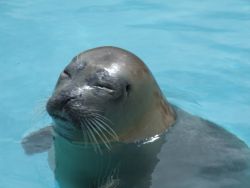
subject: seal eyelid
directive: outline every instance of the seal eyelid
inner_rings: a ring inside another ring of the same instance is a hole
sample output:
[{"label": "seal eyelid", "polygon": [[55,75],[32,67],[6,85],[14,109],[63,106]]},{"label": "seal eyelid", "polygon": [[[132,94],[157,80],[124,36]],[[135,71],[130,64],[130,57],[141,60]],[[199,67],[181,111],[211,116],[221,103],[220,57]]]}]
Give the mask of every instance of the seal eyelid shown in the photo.
[{"label": "seal eyelid", "polygon": [[94,86],[102,89],[111,90],[113,91],[114,89],[110,84],[106,83],[96,83]]}]

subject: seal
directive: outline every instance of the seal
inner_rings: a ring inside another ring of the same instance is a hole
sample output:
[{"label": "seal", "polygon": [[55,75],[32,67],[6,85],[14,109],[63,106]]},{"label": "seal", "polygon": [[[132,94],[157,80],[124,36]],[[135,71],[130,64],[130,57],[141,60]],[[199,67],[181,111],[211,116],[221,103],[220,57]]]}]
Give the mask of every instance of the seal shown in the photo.
[{"label": "seal", "polygon": [[171,187],[249,187],[250,169],[249,171],[250,154],[248,146],[232,134],[212,123],[201,118],[193,116],[173,105],[168,102],[162,93],[151,72],[137,56],[125,50],[114,47],[99,47],[78,54],[63,71],[59,78],[52,95],[48,101],[46,108],[54,123],[50,127],[44,128],[24,138],[22,144],[27,154],[41,152],[50,148],[49,155],[50,163],[60,187],[65,188],[91,187],[98,188],[126,188],[131,187],[148,188]]},{"label": "seal", "polygon": [[110,47],[100,47],[82,53],[76,56],[61,74],[53,94],[47,104],[47,110],[49,114],[55,122],[55,126],[56,132],[69,139],[80,142],[84,141],[82,135],[83,131],[87,134],[92,142],[99,142],[101,139],[105,144],[113,140],[118,140],[122,142],[131,142],[154,136],[163,132],[175,122],[175,114],[171,107],[166,100],[149,70],[141,60],[133,54],[127,51],[118,48]]}]

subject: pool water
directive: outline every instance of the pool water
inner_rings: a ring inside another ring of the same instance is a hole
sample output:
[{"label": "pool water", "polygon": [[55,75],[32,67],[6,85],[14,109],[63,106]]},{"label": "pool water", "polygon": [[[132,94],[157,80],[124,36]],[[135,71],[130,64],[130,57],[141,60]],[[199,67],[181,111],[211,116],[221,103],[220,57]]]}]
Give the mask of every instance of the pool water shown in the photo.
[{"label": "pool water", "polygon": [[0,70],[1,75],[0,84],[0,175],[0,188],[17,188],[21,187],[32,188],[57,187],[52,172],[48,166],[47,153],[26,157],[20,145],[20,141],[23,136],[39,128],[50,124],[50,119],[46,114],[44,107],[47,99],[50,95],[60,72],[74,55],[84,50],[98,46],[109,45],[124,48],[138,55],[148,65],[169,101],[191,113],[212,121],[222,126],[250,145],[250,2],[246,0],[213,0],[207,1],[191,0],[187,1],[173,0],[166,1],[162,0],[108,0],[62,1],[56,0],[52,1],[44,0],[31,1],[25,0],[0,0]]}]

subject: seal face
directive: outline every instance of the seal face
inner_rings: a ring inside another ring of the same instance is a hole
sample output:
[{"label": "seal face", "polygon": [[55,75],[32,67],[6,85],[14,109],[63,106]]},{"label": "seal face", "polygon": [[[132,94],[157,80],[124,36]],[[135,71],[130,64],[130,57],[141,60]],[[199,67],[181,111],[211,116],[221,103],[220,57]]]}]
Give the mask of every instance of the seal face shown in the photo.
[{"label": "seal face", "polygon": [[113,47],[100,47],[83,52],[76,56],[60,75],[53,94],[47,104],[47,111],[53,119],[55,123],[54,128],[57,133],[72,141],[100,143],[99,141],[106,143],[119,140],[125,142],[131,142],[156,135],[163,132],[174,123],[175,115],[173,111],[162,94],[157,84],[149,70],[143,62],[138,57],[131,53],[122,49]]}]

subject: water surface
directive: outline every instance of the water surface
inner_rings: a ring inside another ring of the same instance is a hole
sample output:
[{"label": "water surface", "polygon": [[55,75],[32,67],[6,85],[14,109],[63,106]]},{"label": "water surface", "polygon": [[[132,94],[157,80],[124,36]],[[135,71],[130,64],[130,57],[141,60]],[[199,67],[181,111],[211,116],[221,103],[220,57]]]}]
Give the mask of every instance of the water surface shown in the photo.
[{"label": "water surface", "polygon": [[250,145],[250,55],[250,2],[246,0],[233,0],[207,1],[191,0],[187,1],[173,0],[164,1],[144,0],[108,0],[62,1],[56,0],[52,1],[44,0],[33,1],[23,0],[0,0],[0,71],[1,75],[0,84],[0,117],[1,121],[0,130],[0,187],[9,188],[16,188],[20,187],[33,188],[56,187],[52,173],[48,166],[46,153],[29,157],[25,156],[19,143],[24,134],[50,123],[49,117],[40,112],[52,90],[60,72],[73,56],[81,51],[98,46],[107,45],[118,46],[130,50],[142,58],[152,71],[160,86],[170,101],[189,112],[210,120],[220,125],[236,135]]}]

